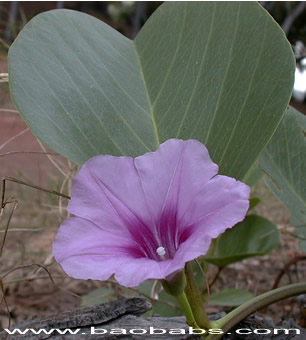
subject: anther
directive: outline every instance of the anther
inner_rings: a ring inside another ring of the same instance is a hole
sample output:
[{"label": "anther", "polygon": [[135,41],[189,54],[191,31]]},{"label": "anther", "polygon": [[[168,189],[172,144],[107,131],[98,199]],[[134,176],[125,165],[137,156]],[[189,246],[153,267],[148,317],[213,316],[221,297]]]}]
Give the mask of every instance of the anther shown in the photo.
[{"label": "anther", "polygon": [[159,256],[162,257],[166,254],[165,248],[161,246],[157,248],[156,251]]}]

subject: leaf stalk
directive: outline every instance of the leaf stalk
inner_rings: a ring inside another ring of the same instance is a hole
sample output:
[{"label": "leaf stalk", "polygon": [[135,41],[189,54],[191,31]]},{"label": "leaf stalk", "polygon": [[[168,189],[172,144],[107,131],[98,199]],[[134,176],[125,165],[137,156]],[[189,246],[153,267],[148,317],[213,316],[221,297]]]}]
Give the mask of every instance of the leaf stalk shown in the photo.
[{"label": "leaf stalk", "polygon": [[217,340],[222,338],[222,336],[232,329],[236,325],[241,321],[258,310],[263,308],[276,302],[295,296],[306,293],[306,282],[301,282],[303,283],[298,283],[289,285],[269,291],[254,298],[248,301],[235,309],[222,318],[215,321],[211,321],[211,328],[215,328],[222,329],[224,333],[216,335],[212,334],[207,337],[206,340]]}]

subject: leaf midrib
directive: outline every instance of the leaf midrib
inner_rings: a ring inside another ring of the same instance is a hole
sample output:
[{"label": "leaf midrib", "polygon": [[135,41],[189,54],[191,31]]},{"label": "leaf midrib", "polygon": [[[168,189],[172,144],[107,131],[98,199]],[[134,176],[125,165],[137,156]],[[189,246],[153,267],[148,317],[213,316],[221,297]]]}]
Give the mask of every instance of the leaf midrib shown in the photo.
[{"label": "leaf midrib", "polygon": [[142,65],[141,60],[138,53],[137,47],[134,39],[134,41],[131,42],[134,44],[136,58],[139,65],[140,75],[143,82],[145,92],[147,99],[148,105],[150,112],[150,116],[151,116],[154,133],[154,135],[156,139],[156,147],[158,148],[161,142],[159,133],[157,125],[156,119],[153,108],[152,103],[147,86],[143,70],[143,66]]}]

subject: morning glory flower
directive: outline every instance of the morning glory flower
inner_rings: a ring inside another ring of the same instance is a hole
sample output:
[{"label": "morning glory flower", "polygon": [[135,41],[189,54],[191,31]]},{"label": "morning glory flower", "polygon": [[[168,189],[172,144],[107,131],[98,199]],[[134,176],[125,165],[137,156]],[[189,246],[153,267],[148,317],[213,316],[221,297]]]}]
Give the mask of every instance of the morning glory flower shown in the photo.
[{"label": "morning glory flower", "polygon": [[250,190],[248,186],[230,177],[217,175],[218,167],[211,159],[205,146],[196,140],[186,140],[170,139],[164,143],[154,152],[150,152],[136,158],[105,155],[93,157],[86,162],[75,177],[72,187],[72,196],[67,210],[74,215],[63,222],[56,237],[53,248],[55,258],[61,265],[66,273],[75,278],[84,279],[107,280],[114,274],[115,279],[122,285],[128,287],[136,286],[148,279],[166,279],[184,268],[185,263],[207,253],[212,239],[217,237],[225,231],[244,219],[249,205],[249,196]]}]

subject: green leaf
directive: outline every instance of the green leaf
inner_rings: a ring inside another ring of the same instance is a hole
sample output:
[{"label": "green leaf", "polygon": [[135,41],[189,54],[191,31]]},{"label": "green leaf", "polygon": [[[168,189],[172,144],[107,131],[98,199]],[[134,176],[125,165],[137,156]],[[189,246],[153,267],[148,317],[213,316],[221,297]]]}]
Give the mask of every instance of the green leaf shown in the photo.
[{"label": "green leaf", "polygon": [[270,221],[260,216],[254,215],[248,215],[245,220],[236,225],[234,228],[230,229],[223,234],[218,241],[217,248],[217,252],[215,256],[207,257],[203,258],[208,262],[214,264],[219,267],[224,267],[232,263],[238,262],[253,256],[261,256],[267,254],[274,248],[279,245],[280,236],[277,227]]},{"label": "green leaf", "polygon": [[264,173],[260,167],[258,163],[258,161],[256,161],[249,169],[245,176],[244,177],[243,181],[250,186],[252,186],[254,185],[263,177]]},{"label": "green leaf", "polygon": [[185,139],[195,138],[207,145],[213,160],[219,164],[221,172],[242,180],[270,138],[281,118],[290,98],[295,67],[293,53],[281,29],[264,9],[257,3],[223,2],[165,2],[149,19],[134,41],[129,40],[99,20],[82,13],[66,10],[51,11],[38,15],[26,25],[13,44],[9,52],[9,76],[11,93],[14,103],[35,135],[57,152],[79,164],[83,163],[92,156],[99,154],[127,155],[134,156],[156,149],[161,142],[174,137]]},{"label": "green leaf", "polygon": [[176,298],[168,294],[163,290],[159,295],[159,299],[157,300],[153,303],[152,314],[157,314],[166,317],[180,316],[184,314],[183,313],[179,306],[177,301]]},{"label": "green leaf", "polygon": [[[137,287],[135,288],[133,288],[133,290],[138,292],[140,294],[138,295],[143,295],[149,297],[154,298],[154,296],[152,296],[153,289],[153,285],[157,284],[156,283],[156,280],[146,280]],[[155,292],[155,289],[154,290]]]},{"label": "green leaf", "polygon": [[133,42],[99,20],[85,14],[67,10],[55,10],[37,16],[27,24],[15,41],[9,53],[10,83],[11,93],[16,106],[35,135],[56,151],[79,164],[83,163],[92,156],[106,153],[118,155],[140,154],[158,147],[158,142],[140,66]]},{"label": "green leaf", "polygon": [[261,201],[258,197],[251,197],[249,201],[250,201],[250,203],[248,211],[249,211],[255,208]]},{"label": "green leaf", "polygon": [[290,223],[295,227],[297,235],[297,237],[300,241],[299,245],[302,251],[306,253],[306,224],[301,224],[300,221],[292,216],[291,215]]},{"label": "green leaf", "polygon": [[210,295],[208,301],[210,304],[224,306],[228,306],[235,307],[240,305],[246,302],[254,297],[251,293],[245,290],[241,289],[227,289],[215,293]]},{"label": "green leaf", "polygon": [[[306,116],[291,107],[287,111],[282,121],[273,137],[260,157],[260,165],[269,177],[265,182],[278,199],[288,208],[291,213],[294,226],[296,226],[297,232],[301,237],[305,238],[306,232]],[[304,240],[301,244],[304,252],[306,249]]]}]

